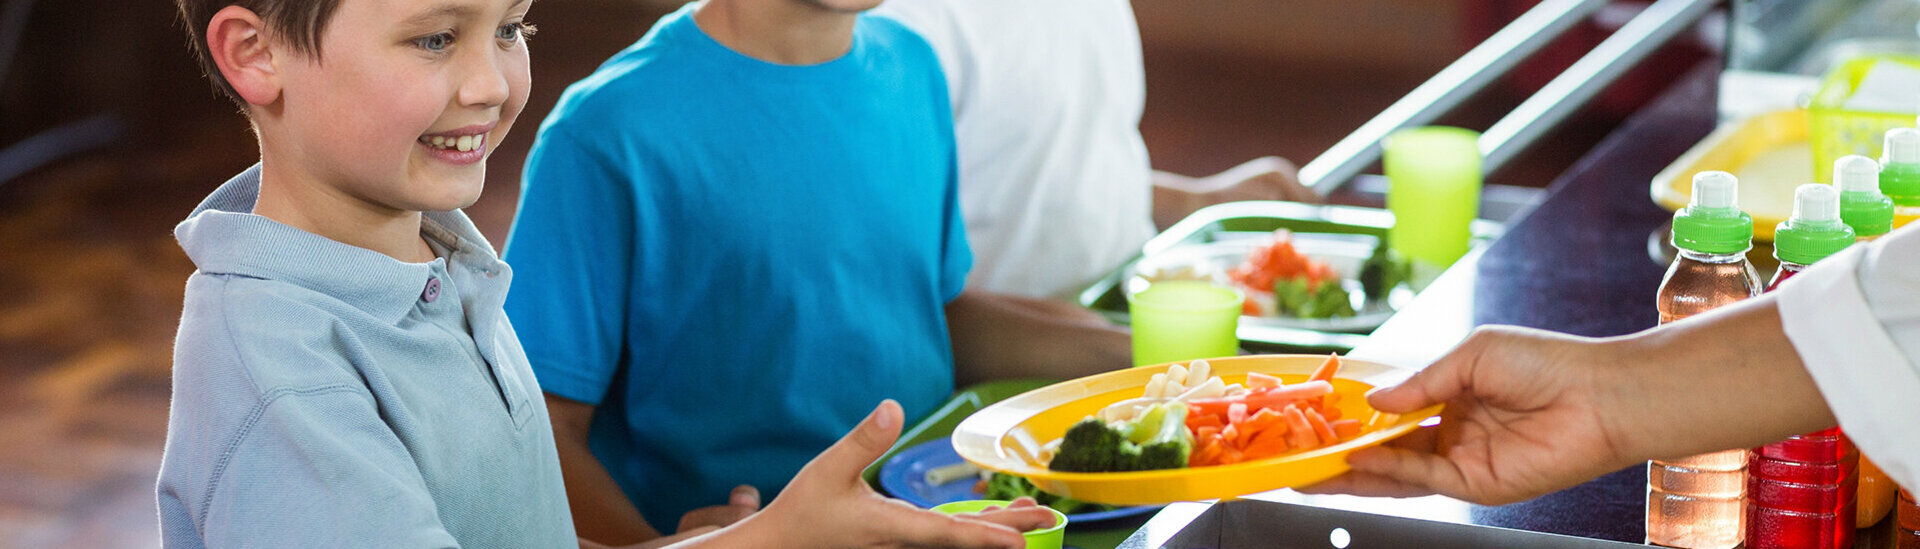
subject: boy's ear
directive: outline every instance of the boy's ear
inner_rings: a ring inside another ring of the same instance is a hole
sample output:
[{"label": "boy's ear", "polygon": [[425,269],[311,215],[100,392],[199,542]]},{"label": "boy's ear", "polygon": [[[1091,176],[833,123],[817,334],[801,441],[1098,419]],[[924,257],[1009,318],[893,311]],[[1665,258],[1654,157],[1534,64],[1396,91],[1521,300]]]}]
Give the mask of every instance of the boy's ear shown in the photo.
[{"label": "boy's ear", "polygon": [[267,28],[260,16],[251,10],[230,4],[212,17],[206,32],[207,45],[210,56],[224,78],[245,102],[252,105],[263,106],[277,102],[281,93],[281,84],[277,68],[276,52],[266,34]]}]

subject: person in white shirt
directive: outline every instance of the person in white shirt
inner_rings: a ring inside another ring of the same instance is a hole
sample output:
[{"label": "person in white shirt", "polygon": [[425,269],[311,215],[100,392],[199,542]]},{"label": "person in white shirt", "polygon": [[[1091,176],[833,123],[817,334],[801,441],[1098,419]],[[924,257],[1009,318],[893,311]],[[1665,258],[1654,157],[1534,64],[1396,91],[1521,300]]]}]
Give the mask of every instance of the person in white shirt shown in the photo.
[{"label": "person in white shirt", "polygon": [[1167,226],[1205,205],[1237,200],[1316,200],[1314,193],[1297,183],[1293,164],[1276,157],[1261,157],[1214,176],[1194,178],[1152,171],[1139,127],[1146,92],[1140,38],[1130,3],[1125,0],[887,0],[875,13],[895,18],[925,37],[935,50],[949,82],[958,148],[962,212],[976,260],[967,287],[1036,298],[1067,298],[1134,257],[1159,226]]},{"label": "person in white shirt", "polygon": [[1508,327],[1485,328],[1407,382],[1369,394],[1369,403],[1386,412],[1405,412],[1445,402],[1441,424],[1382,447],[1349,454],[1354,472],[1308,489],[1313,492],[1389,496],[1437,494],[1491,505],[1533,498],[1646,460],[1757,446],[1839,425],[1862,453],[1902,486],[1920,486],[1920,295],[1920,229],[1910,227],[1830,257],[1785,282],[1779,290],[1694,317],[1627,336],[1593,339]]}]

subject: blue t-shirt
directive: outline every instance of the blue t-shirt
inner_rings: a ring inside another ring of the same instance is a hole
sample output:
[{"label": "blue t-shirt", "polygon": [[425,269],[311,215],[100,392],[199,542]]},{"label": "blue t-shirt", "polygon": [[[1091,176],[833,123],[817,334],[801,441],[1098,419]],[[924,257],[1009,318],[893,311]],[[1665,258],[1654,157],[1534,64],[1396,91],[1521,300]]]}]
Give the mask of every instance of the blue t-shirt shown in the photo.
[{"label": "blue t-shirt", "polygon": [[776,65],[744,56],[714,41],[694,23],[691,5],[662,19],[647,35],[568,90],[543,125],[528,160],[523,195],[506,252],[518,278],[506,305],[544,391],[598,406],[589,441],[595,454],[655,527],[669,532],[686,510],[724,503],[732,486],[752,483],[769,498],[807,462],[848,431],[885,397],[899,400],[911,419],[930,413],[953,390],[953,366],[943,306],[960,293],[971,262],[958,204],[956,159],[944,76],[929,45],[895,21],[859,17],[849,54],[815,66]]}]

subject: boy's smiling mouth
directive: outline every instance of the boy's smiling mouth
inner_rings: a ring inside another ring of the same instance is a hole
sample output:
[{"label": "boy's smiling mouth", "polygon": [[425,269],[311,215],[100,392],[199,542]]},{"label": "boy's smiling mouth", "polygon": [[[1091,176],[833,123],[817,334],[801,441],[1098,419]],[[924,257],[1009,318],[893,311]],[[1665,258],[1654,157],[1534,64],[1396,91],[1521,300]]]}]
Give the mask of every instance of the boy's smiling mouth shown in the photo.
[{"label": "boy's smiling mouth", "polygon": [[415,141],[429,150],[433,157],[455,164],[471,164],[484,158],[487,136],[497,123],[488,123],[468,126],[448,131],[423,135]]}]

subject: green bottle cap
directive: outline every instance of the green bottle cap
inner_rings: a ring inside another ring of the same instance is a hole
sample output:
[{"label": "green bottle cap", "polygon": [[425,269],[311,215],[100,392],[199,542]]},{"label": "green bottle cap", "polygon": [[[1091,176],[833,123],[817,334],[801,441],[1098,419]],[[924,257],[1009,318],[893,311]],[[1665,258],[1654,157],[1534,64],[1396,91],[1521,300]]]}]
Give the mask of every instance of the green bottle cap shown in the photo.
[{"label": "green bottle cap", "polygon": [[1849,155],[1835,162],[1833,182],[1840,192],[1840,219],[1860,237],[1880,236],[1891,230],[1894,213],[1894,202],[1880,192],[1880,164],[1865,156]]},{"label": "green bottle cap", "polygon": [[1723,254],[1740,253],[1750,248],[1753,231],[1752,218],[1737,208],[1737,180],[1732,174],[1721,171],[1708,171],[1697,174],[1693,180],[1690,204],[1675,214],[1673,221],[1672,242],[1675,247],[1700,253]]},{"label": "green bottle cap", "polygon": [[1879,179],[1880,190],[1901,207],[1920,206],[1920,129],[1910,128],[1897,128],[1886,133],[1883,150],[1882,169]]},{"label": "green bottle cap", "polygon": [[1781,262],[1808,265],[1840,251],[1855,242],[1855,233],[1841,219],[1839,193],[1833,186],[1818,184],[1805,184],[1796,189],[1792,217],[1776,226],[1774,239],[1775,255]]}]

